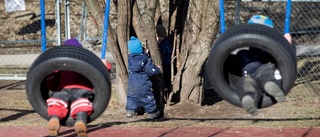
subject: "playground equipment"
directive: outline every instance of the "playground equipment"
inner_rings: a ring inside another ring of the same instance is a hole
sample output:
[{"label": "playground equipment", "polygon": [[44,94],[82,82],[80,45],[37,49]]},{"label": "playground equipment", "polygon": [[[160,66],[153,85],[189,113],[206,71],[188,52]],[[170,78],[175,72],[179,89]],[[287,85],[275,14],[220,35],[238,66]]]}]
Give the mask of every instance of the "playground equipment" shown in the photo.
[{"label": "playground equipment", "polygon": [[[294,47],[278,32],[274,29],[258,24],[243,24],[232,27],[226,31],[225,29],[224,16],[224,9],[223,0],[220,0],[220,29],[221,35],[216,41],[213,45],[209,56],[207,61],[206,68],[206,72],[209,84],[221,97],[230,103],[239,107],[243,107],[237,93],[234,88],[233,85],[237,78],[233,78],[230,74],[224,67],[225,62],[230,54],[240,48],[253,47],[261,49],[267,52],[272,55],[276,62],[276,64],[280,71],[282,75],[282,88],[287,95],[293,86],[295,79],[296,71],[296,52]],[[261,108],[267,107],[276,103],[275,99],[265,94],[263,98],[258,107]],[[285,25],[284,33],[289,33],[290,17],[291,4],[291,0],[288,0],[287,5]]]},{"label": "playground equipment", "polygon": [[[226,59],[231,52],[239,48],[250,46],[262,49],[270,53],[275,59],[278,67],[283,77],[283,88],[286,94],[289,92],[293,85],[296,71],[296,65],[295,50],[281,34],[272,29],[259,25],[239,25],[225,31],[224,19],[223,0],[220,0],[221,24],[221,32],[222,34],[212,47],[211,52],[208,58],[206,71],[208,78],[210,84],[220,96],[232,104],[240,107],[241,105],[236,92],[230,85],[229,80],[225,77],[224,64]],[[71,48],[59,47],[59,46],[46,51],[46,37],[44,0],[40,0],[41,8],[41,29],[42,33],[41,37],[42,43],[42,50],[43,54],[36,59],[29,71],[26,84],[27,95],[30,102],[36,112],[40,114],[43,118],[48,119],[45,100],[48,98],[48,91],[45,86],[43,81],[46,75],[55,70],[68,70],[77,72],[88,78],[93,83],[98,83],[94,85],[94,92],[96,96],[93,102],[95,112],[90,117],[89,122],[95,120],[106,108],[110,98],[110,78],[107,72],[102,71],[102,66],[104,67],[100,60],[95,55],[84,49],[78,51]],[[103,35],[101,59],[105,59],[105,54],[107,39],[108,19],[110,4],[110,0],[106,0],[106,4]],[[277,103],[270,97],[265,95],[259,107],[261,108],[269,106]],[[287,7],[285,33],[289,32],[290,16],[290,7],[291,1],[289,0]],[[61,122],[62,125],[71,126],[74,124],[74,120],[70,117]],[[70,38],[69,33],[65,35]],[[82,69],[78,70],[80,65]],[[99,62],[97,64],[92,62]]]},{"label": "playground equipment", "polygon": [[[94,98],[92,102],[94,111],[89,117],[88,122],[92,121],[99,117],[104,111],[107,107],[110,99],[111,93],[111,82],[110,75],[105,66],[101,61],[101,59],[105,59],[106,47],[107,39],[107,35],[110,5],[110,0],[106,1],[105,17],[104,24],[103,37],[101,58],[97,57],[94,53],[84,48],[79,48],[71,46],[57,46],[50,49],[46,51],[46,38],[45,15],[45,4],[44,0],[40,0],[41,8],[41,39],[42,53],[33,63],[28,73],[26,83],[26,90],[28,99],[33,108],[39,115],[48,120],[47,107],[46,101],[49,97],[49,91],[46,85],[45,77],[56,70],[65,70],[77,72],[87,78],[93,85]],[[69,18],[68,5],[70,0],[65,0],[66,8],[66,39],[70,38]],[[71,117],[67,117],[61,121],[60,125],[70,126],[74,126],[75,120]],[[61,44],[60,29],[60,22],[58,22],[58,27],[57,32],[60,32],[57,35],[59,45]],[[56,5],[59,10],[59,0],[56,0]],[[60,16],[58,14],[56,21],[60,21]]]},{"label": "playground equipment", "polygon": [[[65,9],[65,40],[69,39],[71,38],[70,33],[70,9],[70,4],[69,0],[59,0],[55,0],[55,10],[56,14],[55,18],[56,22],[56,31],[57,45],[61,45],[61,40],[62,42],[61,35],[61,17],[59,13],[61,12],[60,9],[60,3],[62,3],[62,1],[64,1]],[[106,0],[106,3],[105,8],[106,6],[103,32],[102,40],[102,44],[101,59],[105,59],[106,51],[107,47],[106,47],[108,35],[108,23],[110,11],[110,0]],[[40,7],[41,27],[41,48],[42,52],[45,52],[46,50],[46,45],[47,41],[46,36],[46,32],[45,13],[45,2],[44,0],[40,0]],[[87,7],[83,5],[83,10],[82,12],[83,14],[87,12]],[[81,34],[80,32],[78,40],[79,39],[81,39]],[[84,4],[84,0],[83,0],[83,4]],[[80,24],[81,26],[84,24]]]},{"label": "playground equipment", "polygon": [[[49,97],[49,91],[47,87],[46,80],[46,76],[47,76],[56,70],[66,70],[76,72],[82,75],[88,79],[93,84],[93,88],[94,98],[92,102],[94,111],[89,117],[88,122],[90,122],[97,118],[103,113],[107,106],[111,95],[111,82],[110,75],[105,66],[102,62],[95,54],[88,50],[84,48],[80,48],[71,46],[57,46],[52,48],[51,48],[40,55],[33,63],[28,73],[26,84],[26,90],[28,99],[31,105],[36,112],[45,119],[49,119],[47,112],[47,106],[46,101]],[[75,121],[72,117],[68,117],[60,122],[62,125],[73,126]]]}]

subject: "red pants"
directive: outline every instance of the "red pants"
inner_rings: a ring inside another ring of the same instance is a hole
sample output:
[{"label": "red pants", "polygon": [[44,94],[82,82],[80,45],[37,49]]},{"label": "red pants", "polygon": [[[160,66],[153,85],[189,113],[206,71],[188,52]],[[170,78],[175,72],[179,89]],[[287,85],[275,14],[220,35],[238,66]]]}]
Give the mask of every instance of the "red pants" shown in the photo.
[{"label": "red pants", "polygon": [[52,116],[57,116],[61,119],[65,118],[67,115],[70,110],[70,116],[72,116],[75,120],[77,112],[87,112],[89,116],[91,114],[93,110],[92,105],[93,104],[89,101],[88,96],[91,91],[87,91],[87,90],[72,88],[74,89],[62,89],[62,90],[58,92],[54,92],[52,96],[47,100],[48,109],[47,109],[49,117]]}]

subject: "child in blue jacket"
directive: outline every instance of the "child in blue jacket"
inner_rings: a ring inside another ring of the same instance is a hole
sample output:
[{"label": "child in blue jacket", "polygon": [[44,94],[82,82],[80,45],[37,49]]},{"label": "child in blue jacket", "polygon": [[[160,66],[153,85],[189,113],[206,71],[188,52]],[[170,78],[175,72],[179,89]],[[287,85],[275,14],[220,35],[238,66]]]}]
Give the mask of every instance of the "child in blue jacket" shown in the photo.
[{"label": "child in blue jacket", "polygon": [[142,44],[136,37],[132,36],[128,44],[128,48],[130,53],[128,56],[128,74],[129,72],[128,81],[127,97],[126,110],[126,117],[132,117],[136,115],[138,107],[141,105],[144,109],[147,114],[147,119],[154,119],[160,117],[160,111],[158,110],[156,102],[154,98],[154,94],[152,92],[152,83],[149,77],[159,74],[161,67],[155,66],[152,62],[151,58],[144,51]]}]

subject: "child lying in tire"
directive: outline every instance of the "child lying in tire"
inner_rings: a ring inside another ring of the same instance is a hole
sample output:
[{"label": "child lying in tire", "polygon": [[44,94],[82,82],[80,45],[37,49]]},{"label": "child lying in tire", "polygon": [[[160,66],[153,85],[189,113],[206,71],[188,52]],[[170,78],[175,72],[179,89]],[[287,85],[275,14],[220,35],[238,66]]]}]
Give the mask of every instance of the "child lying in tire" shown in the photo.
[{"label": "child lying in tire", "polygon": [[[285,95],[282,88],[282,77],[277,67],[276,69],[275,59],[267,52],[257,48],[249,47],[249,50],[239,50],[233,59],[233,61],[240,63],[237,65],[242,67],[240,68],[236,68],[241,70],[241,78],[237,82],[235,87],[240,99],[243,108],[250,114],[257,114],[258,112],[257,107],[262,98],[264,93],[270,96],[278,102],[283,102],[285,99]],[[268,17],[260,15],[254,15],[248,22],[248,24],[260,24],[268,26],[273,28],[273,23]],[[291,44],[291,38],[290,34],[285,34],[284,36]]]},{"label": "child lying in tire", "polygon": [[[76,130],[78,136],[87,136],[86,130],[87,131],[86,125],[88,116],[93,112],[92,104],[89,100],[93,98],[92,94],[93,87],[92,83],[85,77],[78,73],[71,71],[61,70],[57,70],[46,77],[48,89],[52,91],[50,98],[46,101],[48,106],[47,111],[48,111],[49,121],[47,126],[49,134],[49,136],[57,136],[59,131],[60,125],[60,120],[67,117],[68,112],[76,121],[74,126],[75,132]],[[68,39],[62,46],[74,46],[82,48],[82,45],[75,39]],[[106,67],[109,72],[111,68],[111,64],[105,60],[102,60]]]}]

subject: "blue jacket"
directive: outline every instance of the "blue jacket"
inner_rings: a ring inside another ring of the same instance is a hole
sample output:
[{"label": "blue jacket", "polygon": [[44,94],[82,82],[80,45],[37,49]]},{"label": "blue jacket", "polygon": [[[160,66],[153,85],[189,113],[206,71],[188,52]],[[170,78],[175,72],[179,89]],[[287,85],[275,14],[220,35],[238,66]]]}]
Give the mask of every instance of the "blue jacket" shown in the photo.
[{"label": "blue jacket", "polygon": [[169,65],[171,64],[171,60],[172,50],[173,50],[172,48],[172,44],[170,43],[168,38],[166,38],[162,41],[160,41],[162,42],[158,44],[160,45],[158,45],[161,51],[162,57],[162,61],[163,65]]},{"label": "blue jacket", "polygon": [[137,94],[142,93],[146,91],[151,91],[152,87],[152,83],[150,79],[150,77],[151,77],[160,73],[160,71],[158,67],[153,64],[151,58],[146,55],[147,54],[142,53],[138,54],[134,53],[133,54],[129,54],[128,59],[128,70],[129,74],[128,83],[128,92],[133,92]]}]

